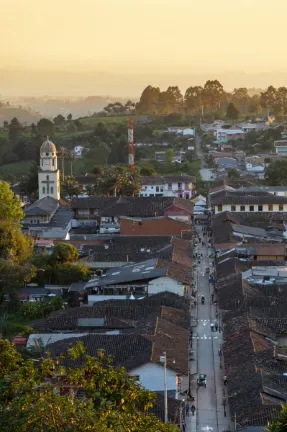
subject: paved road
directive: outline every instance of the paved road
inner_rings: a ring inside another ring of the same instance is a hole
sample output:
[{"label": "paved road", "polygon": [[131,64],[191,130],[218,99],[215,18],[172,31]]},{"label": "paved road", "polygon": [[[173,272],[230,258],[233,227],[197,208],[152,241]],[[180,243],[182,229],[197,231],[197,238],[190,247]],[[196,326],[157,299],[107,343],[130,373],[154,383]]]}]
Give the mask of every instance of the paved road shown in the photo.
[{"label": "paved road", "polygon": [[205,155],[201,147],[201,142],[200,137],[197,133],[196,138],[196,153],[198,158],[200,159],[201,163],[200,175],[204,181],[209,181],[213,179],[213,173],[211,169],[207,168],[206,169],[206,164],[204,159],[205,157]]},{"label": "paved road", "polygon": [[[224,415],[224,411],[222,403],[223,391],[226,391],[223,385],[223,371],[220,367],[220,358],[218,355],[218,350],[222,341],[222,333],[218,332],[212,332],[210,326],[211,322],[216,322],[216,315],[215,305],[211,301],[211,297],[213,289],[209,283],[209,274],[207,271],[208,268],[212,274],[213,268],[212,264],[213,258],[209,258],[212,252],[212,249],[199,245],[196,250],[197,254],[203,254],[203,258],[200,258],[200,263],[197,268],[197,280],[198,324],[194,329],[194,342],[197,342],[197,364],[198,374],[193,377],[192,382],[192,394],[195,395],[196,417],[196,422],[189,423],[188,432],[221,432],[230,425],[229,417]],[[196,381],[199,373],[203,373],[207,375],[207,388],[201,387],[197,389]],[[201,297],[203,294],[205,298],[205,304],[201,306]],[[198,225],[199,236],[202,237],[201,229]]]}]

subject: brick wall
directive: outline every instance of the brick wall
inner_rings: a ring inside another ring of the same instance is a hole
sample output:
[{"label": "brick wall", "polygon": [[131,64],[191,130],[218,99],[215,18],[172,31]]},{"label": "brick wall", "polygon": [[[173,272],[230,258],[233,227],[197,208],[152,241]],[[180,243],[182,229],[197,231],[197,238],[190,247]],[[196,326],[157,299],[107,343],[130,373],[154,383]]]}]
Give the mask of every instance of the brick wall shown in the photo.
[{"label": "brick wall", "polygon": [[192,228],[189,224],[169,218],[161,218],[157,219],[144,219],[141,221],[136,221],[129,219],[120,219],[120,235],[163,235],[167,236],[171,235],[180,236],[182,231],[190,230]]}]

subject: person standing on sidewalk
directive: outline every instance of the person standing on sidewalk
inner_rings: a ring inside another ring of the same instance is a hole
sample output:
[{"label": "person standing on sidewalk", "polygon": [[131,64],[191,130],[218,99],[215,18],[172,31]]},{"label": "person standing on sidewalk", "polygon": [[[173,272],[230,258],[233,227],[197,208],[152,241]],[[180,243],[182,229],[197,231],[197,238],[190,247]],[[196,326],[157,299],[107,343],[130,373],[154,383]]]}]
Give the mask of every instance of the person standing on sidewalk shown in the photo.
[{"label": "person standing on sidewalk", "polygon": [[194,403],[191,407],[192,416],[194,416],[195,410],[196,409]]},{"label": "person standing on sidewalk", "polygon": [[224,385],[226,386],[228,382],[227,380],[227,376],[225,375],[224,374],[223,379]]},{"label": "person standing on sidewalk", "polygon": [[187,402],[186,407],[186,415],[188,418],[189,414],[189,405]]}]

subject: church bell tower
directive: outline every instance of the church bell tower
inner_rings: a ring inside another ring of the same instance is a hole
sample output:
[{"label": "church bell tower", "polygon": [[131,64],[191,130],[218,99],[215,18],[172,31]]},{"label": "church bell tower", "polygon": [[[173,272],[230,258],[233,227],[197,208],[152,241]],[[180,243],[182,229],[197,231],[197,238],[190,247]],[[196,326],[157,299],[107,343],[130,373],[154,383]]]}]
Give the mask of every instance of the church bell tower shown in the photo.
[{"label": "church bell tower", "polygon": [[50,141],[47,136],[47,139],[42,145],[40,149],[40,169],[38,175],[39,199],[47,197],[51,197],[60,200],[60,176],[59,171],[57,165],[57,159],[56,148],[55,144]]}]

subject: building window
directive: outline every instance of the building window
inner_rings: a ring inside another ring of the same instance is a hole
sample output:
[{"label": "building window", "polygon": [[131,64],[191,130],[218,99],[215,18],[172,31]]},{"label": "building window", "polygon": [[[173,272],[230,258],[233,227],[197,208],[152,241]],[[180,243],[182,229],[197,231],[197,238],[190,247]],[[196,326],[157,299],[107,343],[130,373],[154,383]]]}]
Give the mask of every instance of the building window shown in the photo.
[{"label": "building window", "polygon": [[283,204],[279,204],[279,211],[283,211]]},{"label": "building window", "polygon": [[231,211],[236,211],[236,205],[231,205]]},{"label": "building window", "polygon": [[46,153],[46,156],[49,156],[49,153]]},{"label": "building window", "polygon": [[245,206],[243,205],[240,206],[240,211],[245,211]]},{"label": "building window", "polygon": [[151,190],[152,189],[155,187],[151,186]]},{"label": "building window", "polygon": [[222,211],[222,205],[218,205],[218,211]]},{"label": "building window", "polygon": [[46,178],[47,181],[49,181],[49,175],[47,175]]},{"label": "building window", "polygon": [[156,186],[156,192],[159,192],[159,188],[160,187]]},{"label": "building window", "polygon": [[262,205],[258,205],[258,211],[263,211],[263,206]]},{"label": "building window", "polygon": [[269,204],[271,205],[268,205],[268,211],[273,211],[273,205]]},{"label": "building window", "polygon": [[53,158],[52,163],[53,168],[55,165],[55,160]]},{"label": "building window", "polygon": [[182,185],[180,181],[178,184],[178,187],[180,190]]},{"label": "building window", "polygon": [[45,189],[44,185],[42,189],[43,193],[44,195],[45,193]]},{"label": "building window", "polygon": [[51,187],[51,194],[53,194],[53,187]]},{"label": "building window", "polygon": [[252,212],[254,211],[254,205],[250,205],[249,207],[249,211]]}]

